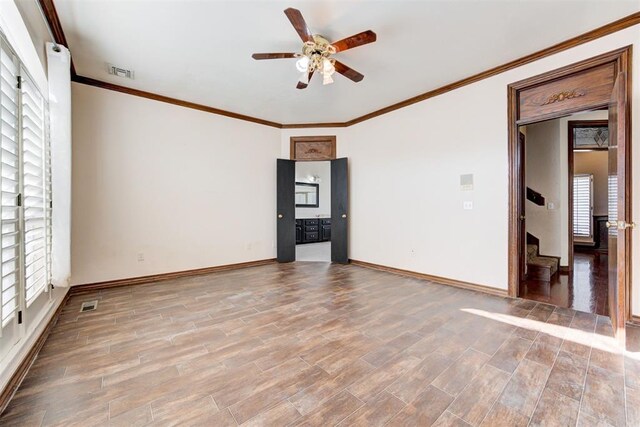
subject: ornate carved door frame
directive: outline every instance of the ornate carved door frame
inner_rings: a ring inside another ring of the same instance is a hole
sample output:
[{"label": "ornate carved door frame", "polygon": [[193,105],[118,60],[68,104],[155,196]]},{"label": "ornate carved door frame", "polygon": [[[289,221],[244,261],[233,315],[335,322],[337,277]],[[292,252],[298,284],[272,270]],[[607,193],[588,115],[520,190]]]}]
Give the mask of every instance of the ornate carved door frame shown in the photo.
[{"label": "ornate carved door frame", "polygon": [[[608,107],[614,79],[621,72],[626,72],[627,76],[631,76],[631,45],[623,48],[552,71],[508,85],[508,145],[509,179],[508,278],[508,292],[511,297],[518,297],[520,268],[519,261],[521,242],[519,236],[520,221],[518,209],[518,201],[520,197],[519,178],[521,171],[518,148],[519,126],[566,116],[581,111]],[[612,79],[610,90],[598,76],[604,75]],[[625,312],[626,319],[630,318],[630,300],[628,300]],[[627,145],[627,162],[630,162],[631,154],[630,144]],[[630,298],[630,278],[627,284],[626,298]],[[596,78],[582,78],[589,73]],[[613,73],[609,76],[605,69]],[[630,189],[630,179],[626,188]],[[549,89],[545,94],[544,87]],[[628,125],[630,129],[630,119]]]}]

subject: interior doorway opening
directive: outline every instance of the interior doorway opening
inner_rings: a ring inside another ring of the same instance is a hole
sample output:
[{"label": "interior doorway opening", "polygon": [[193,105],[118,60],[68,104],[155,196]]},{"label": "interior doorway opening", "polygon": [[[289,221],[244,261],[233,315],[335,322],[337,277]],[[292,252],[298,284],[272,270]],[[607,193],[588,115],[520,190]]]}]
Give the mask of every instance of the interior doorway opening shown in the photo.
[{"label": "interior doorway opening", "polygon": [[608,239],[606,226],[610,194],[608,186],[608,109],[602,109],[576,113],[565,117],[531,123],[520,127],[523,160],[522,177],[524,187],[522,205],[524,209],[523,225],[526,243],[526,254],[519,286],[519,295],[524,298],[602,315],[608,315]]},{"label": "interior doorway opening", "polygon": [[607,109],[609,134],[607,183],[609,199],[606,226],[607,231],[608,285],[607,297],[608,312],[616,339],[624,346],[626,322],[631,318],[631,231],[635,225],[631,220],[631,173],[630,104],[631,47],[625,47],[614,51],[513,83],[508,86],[509,184],[509,294],[514,297],[521,296],[520,282],[531,273],[527,269],[527,245],[525,205],[523,193],[527,193],[523,170],[526,166],[523,151],[527,136],[519,132],[520,127],[569,116],[577,112]]},{"label": "interior doorway opening", "polygon": [[296,261],[331,262],[331,161],[306,161],[304,162],[296,162],[295,169],[295,201],[296,205],[295,214],[296,221],[295,225],[296,233]]},{"label": "interior doorway opening", "polygon": [[[302,161],[277,159],[277,225],[276,229],[277,239],[276,245],[277,261],[283,263],[299,260],[296,252],[301,252],[310,262],[312,257],[325,262],[327,253],[321,250],[322,246],[314,246],[320,254],[310,253],[316,250],[298,250],[299,244],[325,243],[324,248],[330,248],[330,262],[344,264],[349,263],[348,250],[348,161],[346,157],[328,160],[330,174],[325,178],[319,177],[320,181],[331,181],[323,186],[321,182],[296,182],[296,164],[315,160]],[[309,218],[300,218],[309,215],[306,210],[303,214],[299,209],[317,209],[315,215]],[[321,204],[329,207],[330,217],[326,213]],[[328,193],[329,201],[322,201]],[[301,167],[300,171],[307,171],[306,167]],[[306,172],[299,175],[304,177]],[[307,223],[300,221],[307,219]],[[321,193],[320,188],[325,189]]]}]

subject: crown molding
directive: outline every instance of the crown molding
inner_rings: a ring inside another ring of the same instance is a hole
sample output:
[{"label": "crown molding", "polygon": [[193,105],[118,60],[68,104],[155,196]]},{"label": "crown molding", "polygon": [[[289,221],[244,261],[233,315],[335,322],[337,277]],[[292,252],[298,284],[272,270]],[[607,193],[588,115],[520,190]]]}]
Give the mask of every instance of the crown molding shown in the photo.
[{"label": "crown molding", "polygon": [[274,127],[279,129],[283,126],[279,123],[236,113],[204,105],[177,99],[154,93],[144,91],[106,82],[82,76],[76,74],[72,76],[72,81],[78,83],[123,93],[183,107],[246,121],[267,126]]},{"label": "crown molding", "polygon": [[313,128],[332,128],[349,127],[348,122],[326,122],[322,123],[311,123],[289,124],[281,124],[281,129],[290,129]]},{"label": "crown molding", "polygon": [[[535,61],[625,29],[640,23],[640,11],[623,18],[554,45],[536,52],[463,79],[423,93],[413,97],[372,112],[344,122],[316,123],[300,123],[284,124],[240,114],[208,106],[122,86],[83,76],[77,75],[72,59],[71,67],[72,80],[79,83],[150,99],[210,113],[282,129],[289,129],[343,127],[348,127],[417,103],[483,80]],[[49,23],[53,32],[57,43],[69,48],[67,41],[54,4],[52,0],[37,0],[42,5]]]},{"label": "crown molding", "polygon": [[608,35],[638,24],[640,23],[640,11],[623,18],[562,42],[512,61],[458,81],[424,93],[365,115],[356,118],[346,122],[347,127],[399,109],[443,94],[473,83],[483,80],[541,59]]}]

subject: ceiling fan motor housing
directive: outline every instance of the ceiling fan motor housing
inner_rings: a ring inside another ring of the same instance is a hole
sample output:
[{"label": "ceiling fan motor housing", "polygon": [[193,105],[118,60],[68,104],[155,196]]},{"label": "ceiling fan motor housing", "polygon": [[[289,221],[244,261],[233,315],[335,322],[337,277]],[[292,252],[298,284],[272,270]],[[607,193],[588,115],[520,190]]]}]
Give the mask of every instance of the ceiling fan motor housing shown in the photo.
[{"label": "ceiling fan motor housing", "polygon": [[309,70],[313,70],[322,69],[323,64],[322,63],[325,58],[329,60],[333,66],[335,60],[329,57],[337,52],[336,50],[325,37],[316,34],[312,36],[314,41],[308,41],[303,44],[302,55],[309,58]]}]

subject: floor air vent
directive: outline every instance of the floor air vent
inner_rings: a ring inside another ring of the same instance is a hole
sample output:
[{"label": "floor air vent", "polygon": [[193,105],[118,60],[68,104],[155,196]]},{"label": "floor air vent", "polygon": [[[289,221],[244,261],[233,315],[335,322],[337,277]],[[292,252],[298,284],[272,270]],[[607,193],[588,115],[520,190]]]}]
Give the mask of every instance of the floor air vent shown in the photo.
[{"label": "floor air vent", "polygon": [[82,303],[80,312],[84,312],[96,310],[98,303],[97,299],[92,301],[87,301]]}]

